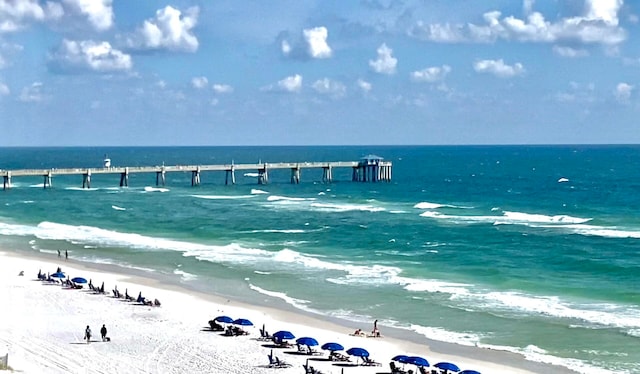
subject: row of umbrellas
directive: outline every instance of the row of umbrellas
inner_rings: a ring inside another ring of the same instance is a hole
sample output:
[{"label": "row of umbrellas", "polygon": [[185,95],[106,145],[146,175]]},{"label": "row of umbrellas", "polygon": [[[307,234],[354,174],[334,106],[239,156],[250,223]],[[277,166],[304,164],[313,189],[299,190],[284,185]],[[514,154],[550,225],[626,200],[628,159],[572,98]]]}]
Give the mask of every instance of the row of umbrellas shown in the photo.
[{"label": "row of umbrellas", "polygon": [[[397,355],[391,360],[405,364],[412,364],[418,366],[426,367],[430,366],[429,362],[423,357],[415,356]],[[465,370],[461,371],[457,365],[449,362],[439,362],[432,366],[442,370],[446,370],[460,374],[481,374],[474,370]],[[246,326],[253,326],[252,322],[246,319],[233,319],[227,316],[217,316],[214,320],[218,322]],[[352,347],[345,352],[352,356],[363,358],[364,357],[369,357],[369,353],[366,349],[358,347]],[[281,330],[272,335],[275,340],[291,340],[296,338],[294,334],[289,331]],[[297,344],[311,347],[319,345],[318,341],[311,337],[301,337],[295,340]],[[334,342],[329,342],[322,345],[321,349],[333,352],[345,350],[341,344]]]},{"label": "row of umbrellas", "polygon": [[[393,357],[392,360],[400,363],[426,367],[430,366],[429,362],[424,358],[417,356],[396,355],[398,356]],[[460,374],[481,374],[477,371],[473,370],[466,370],[460,371],[460,368],[455,364],[448,362],[439,362],[432,366],[444,370],[454,372]]]},{"label": "row of umbrellas", "polygon": [[[73,282],[79,284],[84,284],[89,282],[85,279],[86,278],[81,277],[75,277],[70,280]],[[53,278],[65,278],[67,277],[65,273],[61,271],[59,271],[49,275]]]}]

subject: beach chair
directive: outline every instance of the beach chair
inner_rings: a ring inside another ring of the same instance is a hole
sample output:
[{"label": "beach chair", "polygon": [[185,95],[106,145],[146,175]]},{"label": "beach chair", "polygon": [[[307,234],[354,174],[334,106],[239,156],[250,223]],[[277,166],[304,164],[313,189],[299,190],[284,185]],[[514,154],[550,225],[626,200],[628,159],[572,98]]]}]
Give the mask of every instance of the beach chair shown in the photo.
[{"label": "beach chair", "polygon": [[381,366],[381,364],[373,360],[368,357],[362,357],[363,361],[362,367],[363,366]]},{"label": "beach chair", "polygon": [[154,306],[161,306],[161,305],[160,301],[156,298],[155,300],[154,298]]},{"label": "beach chair", "polygon": [[389,364],[389,365],[391,369],[391,373],[394,374],[403,374],[407,373],[405,371],[401,369],[396,366],[394,361],[391,361]]},{"label": "beach chair", "polygon": [[426,368],[421,366],[419,368],[419,373],[422,374],[429,374]]},{"label": "beach chair", "polygon": [[291,367],[292,365],[281,360],[276,356],[275,359],[277,366],[277,367],[282,368]]},{"label": "beach chair", "polygon": [[258,340],[263,341],[269,341],[273,339],[273,337],[264,329],[260,329],[260,338],[258,338]]}]

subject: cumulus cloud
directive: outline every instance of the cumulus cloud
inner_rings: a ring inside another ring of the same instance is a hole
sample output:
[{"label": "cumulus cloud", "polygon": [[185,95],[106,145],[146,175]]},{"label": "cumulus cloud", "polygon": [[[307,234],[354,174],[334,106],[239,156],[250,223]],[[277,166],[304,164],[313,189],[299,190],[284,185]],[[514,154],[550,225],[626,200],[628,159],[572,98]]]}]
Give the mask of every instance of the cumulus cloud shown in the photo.
[{"label": "cumulus cloud", "polygon": [[292,48],[288,41],[284,40],[281,43],[281,50],[283,54],[284,55],[286,56],[290,54],[292,50]]},{"label": "cumulus cloud", "polygon": [[31,22],[39,22],[49,20],[53,20],[61,18],[64,14],[64,10],[60,4],[52,2],[48,2],[42,7],[38,0],[26,0],[12,1],[0,0],[0,33],[15,32],[25,27]]},{"label": "cumulus cloud", "polygon": [[615,89],[614,94],[617,100],[622,103],[628,103],[631,97],[632,93],[635,87],[626,83],[622,82],[617,85]]},{"label": "cumulus cloud", "polygon": [[208,84],[208,80],[206,77],[202,76],[200,77],[196,77],[192,78],[191,83],[193,88],[200,89],[205,88]]},{"label": "cumulus cloud", "polygon": [[157,10],[154,18],[145,21],[142,27],[138,29],[136,33],[127,40],[128,46],[134,49],[164,49],[172,51],[176,51],[195,52],[199,46],[198,40],[193,33],[193,29],[197,24],[199,12],[199,7],[192,7],[188,9],[183,13],[179,10],[170,6],[166,6],[165,8]]},{"label": "cumulus cloud", "polygon": [[319,93],[328,95],[336,98],[344,96],[346,93],[346,87],[342,82],[332,80],[328,78],[323,78],[325,79],[318,80],[312,84],[312,88]]},{"label": "cumulus cloud", "polygon": [[65,5],[74,11],[86,16],[95,29],[101,31],[107,30],[113,26],[114,15],[112,7],[112,0],[64,0]]},{"label": "cumulus cloud", "polygon": [[272,91],[287,92],[296,93],[300,91],[302,87],[302,83],[303,79],[301,75],[295,74],[296,75],[289,76],[279,81],[274,85],[270,85],[262,88],[263,91]]},{"label": "cumulus cloud", "polygon": [[212,88],[216,93],[221,94],[225,93],[229,93],[233,92],[233,87],[229,85],[225,84],[214,84]]},{"label": "cumulus cloud", "polygon": [[377,50],[377,60],[369,60],[369,65],[374,72],[382,74],[393,74],[395,73],[398,60],[392,56],[392,51],[384,42]]},{"label": "cumulus cloud", "polygon": [[40,82],[35,82],[31,85],[23,88],[19,97],[19,100],[25,102],[37,102],[43,100],[42,90],[43,84]]},{"label": "cumulus cloud", "polygon": [[584,49],[579,49],[568,47],[557,46],[553,46],[553,52],[562,57],[575,58],[584,57],[589,56],[589,52]]},{"label": "cumulus cloud", "polygon": [[364,92],[368,92],[372,90],[372,84],[368,82],[361,79],[358,79],[357,84],[360,89]]},{"label": "cumulus cloud", "polygon": [[446,65],[441,66],[443,67],[429,67],[422,70],[412,72],[411,75],[412,80],[419,82],[435,82],[443,80],[448,74],[451,70],[450,66]]},{"label": "cumulus cloud", "polygon": [[522,19],[512,16],[502,17],[502,13],[498,11],[491,11],[483,14],[484,24],[427,24],[419,22],[409,30],[409,34],[418,38],[435,42],[493,42],[499,39],[526,42],[571,42],[604,44],[609,45],[618,44],[626,40],[627,34],[625,30],[619,26],[618,14],[623,4],[623,0],[585,0],[584,11],[578,16],[562,18],[554,22],[549,21],[539,12],[533,11],[533,1],[525,1],[524,5],[526,17]]},{"label": "cumulus cloud", "polygon": [[6,96],[10,94],[10,90],[8,86],[5,84],[0,82],[0,96]]},{"label": "cumulus cloud", "polygon": [[99,72],[107,72],[126,71],[132,69],[132,61],[131,56],[113,48],[109,42],[96,42],[91,40],[81,41],[74,41],[64,39],[57,51],[50,55],[50,63],[56,68],[69,72],[76,70],[85,70]]},{"label": "cumulus cloud", "polygon": [[473,66],[475,71],[481,73],[489,73],[501,78],[508,78],[523,74],[526,71],[521,63],[516,63],[513,65],[509,65],[505,64],[503,60],[499,59],[500,60],[480,60],[475,62]]},{"label": "cumulus cloud", "polygon": [[332,51],[330,47],[327,42],[328,32],[326,27],[315,27],[315,28],[303,30],[303,35],[308,47],[308,52],[311,58],[328,58],[332,56]]}]

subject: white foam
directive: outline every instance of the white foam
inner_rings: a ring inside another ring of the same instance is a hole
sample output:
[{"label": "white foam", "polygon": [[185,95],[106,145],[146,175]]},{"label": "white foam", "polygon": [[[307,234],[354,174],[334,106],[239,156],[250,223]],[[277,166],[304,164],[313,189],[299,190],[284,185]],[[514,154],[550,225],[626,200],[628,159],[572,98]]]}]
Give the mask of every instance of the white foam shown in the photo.
[{"label": "white foam", "polygon": [[267,201],[314,201],[317,199],[315,198],[309,198],[291,197],[272,195],[267,198]]},{"label": "white foam", "polygon": [[413,207],[417,209],[437,209],[442,207],[446,205],[436,203],[426,202],[422,202],[415,204]]},{"label": "white foam", "polygon": [[255,195],[189,195],[192,197],[201,199],[220,200],[227,200],[242,199],[246,199],[255,197]]},{"label": "white foam", "polygon": [[506,220],[510,222],[535,223],[548,223],[571,224],[581,224],[587,222],[591,220],[591,218],[586,218],[574,217],[567,215],[556,215],[552,216],[540,214],[533,214],[518,212],[513,212],[505,211],[503,213]]},{"label": "white foam", "polygon": [[457,344],[469,346],[477,346],[481,338],[479,335],[470,333],[464,333],[449,331],[441,328],[433,327],[427,327],[411,324],[410,329],[430,339],[446,342],[454,342]]},{"label": "white foam", "polygon": [[259,173],[253,172],[247,172],[249,173],[244,173],[243,176],[246,177],[250,177],[254,178],[259,176]]},{"label": "white foam", "polygon": [[557,182],[560,183],[570,182],[569,181],[569,179],[562,177],[563,178],[559,178]]},{"label": "white foam", "polygon": [[251,189],[251,194],[268,194],[269,192],[257,189]]},{"label": "white foam", "polygon": [[248,232],[251,233],[282,233],[295,234],[308,232],[306,230],[296,229],[267,229],[263,230],[252,230]]},{"label": "white foam", "polygon": [[197,279],[198,277],[197,275],[182,271],[183,270],[176,269],[172,272],[175,274],[181,276],[183,280],[188,281],[192,281]]},{"label": "white foam", "polygon": [[165,188],[153,187],[149,186],[145,186],[144,188],[144,192],[166,192],[170,191],[169,189]]},{"label": "white foam", "polygon": [[332,212],[339,212],[358,211],[379,212],[387,210],[382,207],[377,207],[372,205],[358,204],[348,204],[326,203],[313,203],[309,205],[319,211]]},{"label": "white foam", "polygon": [[112,207],[112,209],[120,211],[126,211],[126,208],[121,207],[114,205],[110,206]]},{"label": "white foam", "polygon": [[98,188],[92,188],[74,187],[65,187],[65,190],[78,191],[97,191],[100,189]]},{"label": "white foam", "polygon": [[308,300],[297,299],[289,296],[285,293],[272,291],[269,291],[249,283],[249,288],[257,292],[265,295],[283,300],[284,302],[297,308],[303,310],[312,311],[306,305],[309,304]]}]

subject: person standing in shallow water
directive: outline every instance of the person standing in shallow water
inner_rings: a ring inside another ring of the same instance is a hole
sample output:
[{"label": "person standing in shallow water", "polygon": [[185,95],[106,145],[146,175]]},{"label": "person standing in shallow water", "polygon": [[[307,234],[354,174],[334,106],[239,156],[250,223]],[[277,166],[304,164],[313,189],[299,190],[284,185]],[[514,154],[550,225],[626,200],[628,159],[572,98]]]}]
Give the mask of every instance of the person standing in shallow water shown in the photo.
[{"label": "person standing in shallow water", "polygon": [[91,337],[91,330],[89,325],[88,324],[85,330],[85,338],[87,342],[87,345],[90,341]]},{"label": "person standing in shallow water", "polygon": [[101,333],[102,342],[103,341],[107,340],[106,339],[107,331],[107,329],[104,323],[100,331]]},{"label": "person standing in shallow water", "polygon": [[69,251],[65,250],[65,259],[68,259],[68,252]]}]

